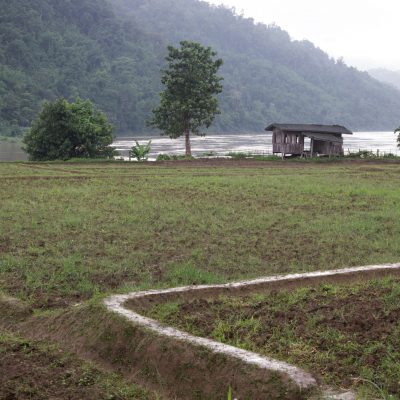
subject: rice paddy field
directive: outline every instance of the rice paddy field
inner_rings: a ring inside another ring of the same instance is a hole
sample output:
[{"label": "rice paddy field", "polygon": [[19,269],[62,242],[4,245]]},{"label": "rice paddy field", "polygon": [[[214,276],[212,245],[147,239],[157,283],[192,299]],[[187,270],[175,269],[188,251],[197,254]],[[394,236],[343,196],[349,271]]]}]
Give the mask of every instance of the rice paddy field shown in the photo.
[{"label": "rice paddy field", "polygon": [[[350,266],[400,262],[400,164],[394,161],[293,162],[238,160],[198,160],[156,163],[91,162],[81,163],[0,163],[0,293],[20,299],[38,315],[65,313],[78,305],[97,303],[108,294],[143,289],[207,283],[218,283],[269,275],[340,268]],[[237,298],[204,299],[203,303],[161,305],[150,312],[156,317],[189,330],[197,328],[197,333],[282,358],[314,371],[328,384],[361,387],[362,396],[399,399],[399,338],[398,307],[400,300],[399,281],[385,280],[357,286],[300,289],[293,293],[277,293]],[[2,336],[3,354],[13,351],[14,336]],[[372,322],[366,316],[384,324],[382,331],[364,335]],[[139,388],[135,398],[151,396]],[[12,324],[7,325],[2,334],[11,335]],[[310,338],[310,332],[318,332],[315,338]]]},{"label": "rice paddy field", "polygon": [[195,335],[209,338],[300,366],[309,371],[327,385],[356,389],[359,393],[360,398],[375,398],[396,399],[400,397],[400,279],[390,279],[372,280],[364,284],[341,285],[321,285],[316,288],[306,287],[289,291],[268,291],[242,297],[222,296],[215,298],[157,304],[141,313]]}]

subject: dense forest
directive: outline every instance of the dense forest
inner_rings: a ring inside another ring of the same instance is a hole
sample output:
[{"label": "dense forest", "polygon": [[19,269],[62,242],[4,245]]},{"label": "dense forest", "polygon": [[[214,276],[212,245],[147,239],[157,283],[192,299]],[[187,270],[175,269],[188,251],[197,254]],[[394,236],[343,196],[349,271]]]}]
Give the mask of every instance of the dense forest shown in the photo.
[{"label": "dense forest", "polygon": [[149,131],[146,125],[153,107],[157,104],[160,87],[160,70],[163,66],[167,44],[176,44],[181,40],[194,40],[213,47],[225,61],[221,73],[224,78],[224,90],[220,97],[222,113],[216,120],[212,130],[229,132],[250,131],[261,131],[268,122],[277,121],[312,123],[341,123],[353,129],[377,130],[397,128],[400,117],[400,91],[370,77],[368,73],[359,71],[331,58],[308,41],[292,41],[287,33],[279,27],[260,24],[236,14],[233,10],[196,0],[12,0],[0,0],[0,134],[18,135],[21,128],[28,127],[45,99],[52,100],[60,96],[71,100],[77,97],[88,98],[105,112],[119,134]]},{"label": "dense forest", "polygon": [[133,23],[125,23],[116,17],[110,5],[102,0],[0,0],[0,102],[1,133],[7,132],[12,133],[16,132],[15,127],[27,127],[39,110],[43,99],[52,100],[60,96],[70,99],[78,97],[92,99],[99,108],[106,112],[109,119],[121,131],[141,131],[145,125],[145,119],[154,103],[159,89],[158,76],[165,44],[148,37]]}]

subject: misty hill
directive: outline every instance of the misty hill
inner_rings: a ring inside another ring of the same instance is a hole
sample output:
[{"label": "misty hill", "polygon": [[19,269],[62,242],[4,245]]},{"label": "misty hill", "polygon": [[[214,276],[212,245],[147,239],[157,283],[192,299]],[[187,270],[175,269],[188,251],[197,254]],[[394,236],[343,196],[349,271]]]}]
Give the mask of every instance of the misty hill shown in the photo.
[{"label": "misty hill", "polygon": [[395,87],[400,90],[400,71],[393,71],[381,68],[376,68],[378,69],[372,69],[368,71],[369,74],[376,79],[380,81],[391,85]]},{"label": "misty hill", "polygon": [[231,10],[195,0],[45,0],[0,0],[0,133],[17,126],[28,126],[40,107],[41,101],[62,96],[71,99],[77,96],[89,98],[105,111],[120,132],[143,132],[152,108],[157,104],[160,88],[160,69],[163,64],[167,45],[182,40],[195,40],[214,47],[225,62],[221,72],[225,79],[221,103],[222,112],[212,129],[218,131],[261,131],[267,123],[274,121],[300,121],[306,123],[341,123],[353,129],[392,129],[400,123],[400,100],[397,91],[361,72],[331,58],[308,41],[292,41],[287,33],[278,27],[259,24],[237,15]]},{"label": "misty hill", "polygon": [[43,100],[63,96],[69,99],[79,96],[92,99],[98,106],[106,111],[112,122],[116,123],[119,130],[141,130],[145,125],[145,118],[152,106],[159,90],[158,75],[164,44],[160,45],[157,40],[148,37],[132,23],[126,24],[116,17],[110,5],[105,0],[12,0],[0,0],[0,134],[9,131],[13,132],[15,126],[27,127],[38,111]]}]

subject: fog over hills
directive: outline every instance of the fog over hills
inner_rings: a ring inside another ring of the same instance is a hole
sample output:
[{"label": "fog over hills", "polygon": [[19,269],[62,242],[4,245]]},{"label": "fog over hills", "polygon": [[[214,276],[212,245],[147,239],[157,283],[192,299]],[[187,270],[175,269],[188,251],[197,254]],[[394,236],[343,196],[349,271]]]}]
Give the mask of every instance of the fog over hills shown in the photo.
[{"label": "fog over hills", "polygon": [[391,85],[395,87],[400,90],[400,71],[393,71],[382,68],[378,68],[376,69],[372,69],[368,71],[371,76],[380,81]]},{"label": "fog over hills", "polygon": [[314,123],[339,123],[355,130],[392,130],[400,124],[400,97],[397,90],[374,79],[368,73],[359,71],[331,58],[308,41],[292,41],[287,33],[278,27],[259,24],[237,15],[231,10],[195,0],[12,0],[0,0],[0,133],[16,133],[19,127],[27,127],[38,111],[43,100],[63,96],[69,99],[77,97],[89,98],[105,111],[120,133],[142,133],[148,130],[145,123],[158,100],[158,93],[161,89],[159,72],[163,65],[167,44],[176,44],[181,40],[194,40],[213,47],[225,61],[220,73],[224,78],[224,91],[221,95],[221,113],[211,130],[224,132],[262,131],[266,124],[275,121]]}]

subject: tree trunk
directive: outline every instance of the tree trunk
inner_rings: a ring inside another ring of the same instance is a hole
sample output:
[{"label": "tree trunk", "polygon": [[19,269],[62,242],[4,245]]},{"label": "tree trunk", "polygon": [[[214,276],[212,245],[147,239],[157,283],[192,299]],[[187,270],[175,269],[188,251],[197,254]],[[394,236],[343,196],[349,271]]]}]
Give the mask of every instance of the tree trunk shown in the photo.
[{"label": "tree trunk", "polygon": [[191,157],[192,155],[191,150],[190,135],[189,131],[186,131],[185,134],[185,153],[186,157]]}]

